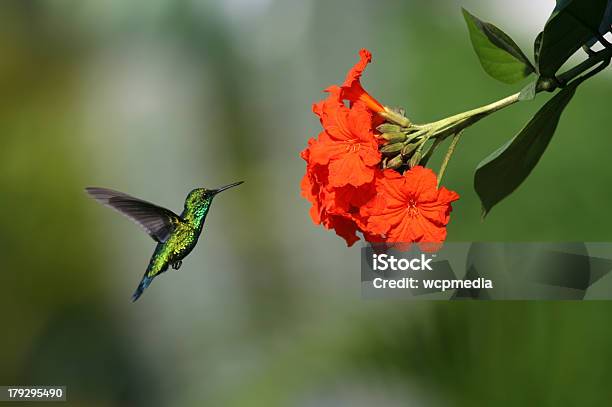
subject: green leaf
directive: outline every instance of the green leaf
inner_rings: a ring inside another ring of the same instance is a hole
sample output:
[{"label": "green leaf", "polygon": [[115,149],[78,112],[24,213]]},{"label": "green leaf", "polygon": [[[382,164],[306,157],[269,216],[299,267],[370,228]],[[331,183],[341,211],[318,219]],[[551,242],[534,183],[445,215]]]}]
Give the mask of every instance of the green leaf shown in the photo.
[{"label": "green leaf", "polygon": [[501,30],[492,24],[482,21],[464,9],[462,9],[464,17],[469,31],[471,42],[483,68],[489,75],[496,79],[509,84],[515,83],[523,79],[536,70],[515,42],[506,34]]},{"label": "green leaf", "polygon": [[525,127],[511,140],[483,160],[478,166],[475,174],[474,183],[475,189],[479,196],[483,206],[483,217],[498,203],[511,193],[526,179],[538,162],[546,149],[556,129],[563,110],[571,100],[581,80],[576,80],[561,90],[542,107]]},{"label": "green leaf", "polygon": [[541,75],[548,77],[552,77],[571,55],[591,39],[598,30],[604,16],[608,0],[557,0],[557,4],[545,26],[541,42],[538,65],[538,70]]}]

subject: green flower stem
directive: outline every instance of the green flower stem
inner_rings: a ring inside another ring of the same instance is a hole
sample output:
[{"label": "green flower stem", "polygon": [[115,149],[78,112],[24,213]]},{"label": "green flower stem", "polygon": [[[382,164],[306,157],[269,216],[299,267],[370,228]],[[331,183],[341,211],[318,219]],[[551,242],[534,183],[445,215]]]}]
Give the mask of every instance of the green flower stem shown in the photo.
[{"label": "green flower stem", "polygon": [[441,138],[436,138],[431,146],[421,160],[420,159],[419,165],[426,167],[429,160],[437,148],[443,141]]},{"label": "green flower stem", "polygon": [[441,165],[438,174],[438,187],[439,187],[443,176],[449,162],[462,135],[462,131],[455,134],[453,138]]},{"label": "green flower stem", "polygon": [[606,48],[602,50],[597,52],[596,52],[590,57],[578,65],[571,69],[558,76],[558,80],[562,83],[565,84],[583,73],[596,65],[612,58],[612,48]]},{"label": "green flower stem", "polygon": [[[409,127],[417,131],[413,135],[429,139],[432,138],[440,138],[444,139],[459,132],[491,114],[497,111],[514,104],[519,101],[520,92],[487,105],[471,110],[448,117],[438,121],[421,125],[411,124]],[[549,83],[547,87],[537,87],[536,92],[538,93],[546,90],[550,92],[560,86],[564,86],[569,82],[576,78],[580,75],[598,65],[600,65],[586,75],[590,77],[606,67],[612,57],[612,48],[607,48],[595,53],[582,63],[558,76],[556,83]],[[394,121],[399,124],[401,120],[394,116]]]},{"label": "green flower stem", "polygon": [[440,137],[445,138],[462,130],[472,125],[478,121],[494,112],[498,111],[519,101],[520,92],[519,92],[500,100],[484,106],[449,117],[426,125],[428,131],[432,137]]},{"label": "green flower stem", "polygon": [[[410,156],[409,167],[416,165],[420,162],[426,162],[444,140],[450,136],[454,136],[443,162],[439,172],[438,183],[440,182],[461,135],[462,131],[477,122],[495,112],[512,105],[519,101],[520,91],[505,98],[478,108],[454,115],[434,122],[423,124],[414,124],[400,113],[388,108],[378,114],[388,121],[400,126],[402,132],[407,135],[406,140],[401,144],[404,148],[409,145],[416,146],[416,150],[410,149],[411,154],[405,157],[401,155],[402,161]],[[563,87],[575,79],[581,82],[595,75],[608,66],[612,57],[612,48],[607,48],[590,55],[588,59],[571,69],[554,78],[539,78],[535,91],[537,93],[544,91],[552,92],[559,87]],[[424,155],[423,151],[428,140],[434,140],[432,144]]]}]

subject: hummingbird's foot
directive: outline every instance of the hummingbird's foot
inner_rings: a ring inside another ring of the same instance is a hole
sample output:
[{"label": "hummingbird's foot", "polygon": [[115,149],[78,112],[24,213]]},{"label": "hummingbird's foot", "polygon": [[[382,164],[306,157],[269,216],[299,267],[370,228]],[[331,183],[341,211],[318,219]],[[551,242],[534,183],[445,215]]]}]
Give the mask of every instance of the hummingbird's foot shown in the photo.
[{"label": "hummingbird's foot", "polygon": [[182,261],[180,260],[177,261],[171,264],[171,266],[174,270],[178,270],[181,266],[182,265]]}]

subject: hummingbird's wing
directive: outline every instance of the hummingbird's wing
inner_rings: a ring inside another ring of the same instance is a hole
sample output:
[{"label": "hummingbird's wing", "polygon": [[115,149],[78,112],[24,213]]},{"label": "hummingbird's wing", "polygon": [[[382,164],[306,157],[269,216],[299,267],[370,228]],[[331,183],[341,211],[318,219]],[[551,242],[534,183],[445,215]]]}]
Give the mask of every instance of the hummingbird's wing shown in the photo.
[{"label": "hummingbird's wing", "polygon": [[120,192],[103,188],[89,187],[84,189],[92,197],[104,205],[109,207],[115,210],[129,218],[138,224],[157,242],[165,242],[175,229],[177,225],[183,222],[180,216],[169,210],[151,203],[128,195]]}]

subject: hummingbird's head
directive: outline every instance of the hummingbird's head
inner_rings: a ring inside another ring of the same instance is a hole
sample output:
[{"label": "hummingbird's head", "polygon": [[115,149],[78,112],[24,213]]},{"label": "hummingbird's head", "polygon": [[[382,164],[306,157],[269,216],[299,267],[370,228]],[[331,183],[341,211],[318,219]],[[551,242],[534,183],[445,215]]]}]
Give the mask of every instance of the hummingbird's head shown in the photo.
[{"label": "hummingbird's head", "polygon": [[187,197],[185,206],[189,208],[195,208],[209,204],[212,200],[214,196],[223,191],[243,183],[242,181],[230,184],[214,189],[198,188],[191,191]]}]

